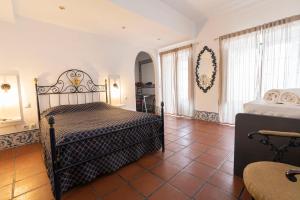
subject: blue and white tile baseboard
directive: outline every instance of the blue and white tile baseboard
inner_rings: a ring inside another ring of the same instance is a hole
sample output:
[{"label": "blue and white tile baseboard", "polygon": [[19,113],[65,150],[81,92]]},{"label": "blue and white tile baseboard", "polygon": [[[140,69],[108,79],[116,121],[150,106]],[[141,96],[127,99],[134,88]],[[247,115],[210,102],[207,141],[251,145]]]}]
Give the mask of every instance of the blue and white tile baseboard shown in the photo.
[{"label": "blue and white tile baseboard", "polygon": [[39,129],[33,129],[35,130],[31,130],[14,133],[2,135],[0,135],[0,150],[11,148],[24,145],[26,144],[30,144],[39,142]]},{"label": "blue and white tile baseboard", "polygon": [[[219,123],[220,122],[219,118],[219,114],[214,112],[201,111],[195,110],[194,111],[193,118],[195,119],[207,121]],[[156,106],[156,114],[160,115],[160,107],[158,106]]]},{"label": "blue and white tile baseboard", "polygon": [[206,121],[215,122],[219,123],[220,122],[219,118],[219,114],[214,112],[201,111],[195,110],[194,111],[194,119],[197,119]]},{"label": "blue and white tile baseboard", "polygon": [[[39,129],[33,129],[35,130],[31,130],[20,132],[2,135],[0,135],[0,150],[11,148],[24,145],[26,144],[30,144],[39,142]],[[219,114],[214,112],[201,111],[195,110],[194,113],[194,119],[205,120],[203,121],[219,122]],[[160,115],[160,107],[156,105],[156,113]]]}]

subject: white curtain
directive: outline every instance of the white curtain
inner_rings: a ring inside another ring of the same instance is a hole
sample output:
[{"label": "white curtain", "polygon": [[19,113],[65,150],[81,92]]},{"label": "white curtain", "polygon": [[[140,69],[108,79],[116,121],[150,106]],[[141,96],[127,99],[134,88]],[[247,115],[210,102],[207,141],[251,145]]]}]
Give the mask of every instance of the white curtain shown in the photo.
[{"label": "white curtain", "polygon": [[176,76],[177,78],[176,63],[176,53],[172,52],[173,53],[164,54],[161,58],[161,66],[162,86],[162,98],[165,104],[164,108],[166,113],[174,114],[177,113],[177,98],[173,98],[177,96],[177,83]]},{"label": "white curtain", "polygon": [[253,32],[247,34],[232,38],[226,39],[222,41],[222,58],[223,64],[222,68],[223,72],[222,83],[223,96],[221,99],[221,103],[220,118],[223,123],[234,123],[236,113],[243,112],[243,103],[250,101],[256,98],[257,96],[259,65],[258,55],[260,54],[259,48],[257,48],[259,32]]},{"label": "white curtain", "polygon": [[191,48],[188,48],[178,51],[177,56],[177,96],[178,100],[177,109],[177,115],[190,116],[190,118],[193,114],[193,87],[192,82],[193,84],[192,63],[192,50]]},{"label": "white curtain", "polygon": [[240,112],[243,112],[243,104],[250,101],[261,98],[266,91],[270,89],[283,88],[295,88],[300,87],[300,20],[294,22],[272,27],[264,27],[260,30],[235,37],[225,39],[221,41],[222,63],[222,92],[220,104],[220,117],[222,122],[233,124],[235,120],[235,115]]},{"label": "white curtain", "polygon": [[166,54],[162,54],[161,59],[161,66],[162,98],[165,104],[165,113],[181,116],[193,116],[193,102],[192,69],[192,52],[191,48],[187,48],[175,52],[171,52]]},{"label": "white curtain", "polygon": [[281,89],[290,88],[300,88],[300,21],[293,22],[269,28],[263,30],[262,39],[263,46],[262,47],[262,64],[261,95],[263,95],[267,90],[277,88]]}]

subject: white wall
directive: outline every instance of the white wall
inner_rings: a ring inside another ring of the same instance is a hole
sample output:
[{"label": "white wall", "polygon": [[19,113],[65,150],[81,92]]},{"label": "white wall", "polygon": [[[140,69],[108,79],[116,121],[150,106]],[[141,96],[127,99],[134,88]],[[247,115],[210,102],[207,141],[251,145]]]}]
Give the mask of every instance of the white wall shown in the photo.
[{"label": "white wall", "polygon": [[[132,41],[120,41],[99,35],[76,31],[49,24],[38,22],[31,20],[17,17],[16,23],[0,22],[0,72],[3,70],[17,70],[20,76],[23,107],[31,103],[31,108],[24,108],[24,118],[26,124],[37,123],[35,92],[33,81],[34,76],[40,78],[40,84],[49,84],[56,80],[57,76],[65,70],[72,68],[80,68],[90,73],[95,80],[100,80],[100,84],[106,78],[108,74],[119,74],[121,78],[122,103],[125,103],[127,109],[135,110],[135,75],[135,61],[136,57],[140,51],[144,51],[150,54],[155,66],[155,77],[159,77],[158,52],[153,49],[142,49],[131,45]],[[221,35],[251,27],[268,22],[300,13],[300,0],[288,0],[289,3],[282,3],[282,1],[274,0],[272,4],[266,5],[253,6],[240,12],[214,19],[209,19],[207,23],[197,37],[198,44],[195,48],[194,58],[205,44],[214,49],[218,58],[218,42],[213,39]],[[195,109],[214,112],[218,112],[218,76],[215,85],[207,94],[202,93],[199,88],[195,85]],[[19,131],[23,130],[24,124],[14,127],[0,128],[0,134]],[[160,84],[158,79],[156,79],[156,95],[158,96]],[[161,100],[157,98],[157,106]]]},{"label": "white wall", "polygon": [[[214,50],[216,54],[217,58],[217,64],[219,64],[219,45],[218,40],[214,40],[219,36],[238,31],[273,21],[279,19],[299,14],[300,12],[300,0],[289,0],[285,1],[279,0],[274,0],[267,3],[263,3],[251,6],[244,10],[226,15],[227,16],[220,16],[219,18],[209,19],[199,34],[197,38],[197,45],[194,52],[194,65],[196,65],[197,56],[201,49],[206,45]],[[206,94],[201,91],[195,83],[195,110],[214,112],[218,112],[218,93],[219,77],[217,74],[217,78],[214,87]]]},{"label": "white wall", "polygon": [[37,76],[41,84],[49,84],[55,82],[59,74],[68,69],[73,68],[83,69],[91,75],[94,80],[104,83],[104,79],[110,74],[119,74],[121,78],[121,82],[122,100],[128,109],[135,109],[135,104],[134,81],[132,77],[134,77],[134,66],[136,56],[140,50],[123,41],[110,40],[106,37],[82,32],[78,32],[57,26],[21,18],[12,23],[0,22],[0,73],[4,70],[15,70],[19,72],[20,77],[23,107],[31,103],[31,108],[23,108],[25,123],[17,126],[12,126],[4,128],[0,128],[0,134],[10,133],[11,132],[22,131],[25,124],[37,123],[35,91],[33,80]]}]

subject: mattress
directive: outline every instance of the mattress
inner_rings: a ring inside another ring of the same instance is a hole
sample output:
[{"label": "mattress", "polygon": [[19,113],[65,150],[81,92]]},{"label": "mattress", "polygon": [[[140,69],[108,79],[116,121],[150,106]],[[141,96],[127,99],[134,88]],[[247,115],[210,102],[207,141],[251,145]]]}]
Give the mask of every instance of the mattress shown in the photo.
[{"label": "mattress", "polygon": [[161,137],[159,137],[162,133],[162,124],[159,116],[151,114],[141,113],[116,108],[104,103],[90,103],[92,104],[72,105],[60,106],[51,109],[42,114],[41,125],[41,141],[43,145],[45,162],[52,185],[53,187],[53,177],[51,161],[51,155],[49,135],[49,126],[47,122],[49,116],[54,116],[55,120],[55,126],[56,143],[58,150],[57,155],[59,158],[59,163],[60,169],[82,161],[104,155],[103,157],[82,164],[78,166],[72,167],[66,170],[59,175],[60,179],[61,189],[64,192],[75,186],[89,182],[100,175],[110,173],[131,162],[135,161],[146,153],[161,149]]},{"label": "mattress", "polygon": [[274,116],[300,119],[300,105],[296,105],[276,104],[269,104],[265,102],[262,100],[257,100],[244,104],[244,112],[247,113],[263,115]]}]

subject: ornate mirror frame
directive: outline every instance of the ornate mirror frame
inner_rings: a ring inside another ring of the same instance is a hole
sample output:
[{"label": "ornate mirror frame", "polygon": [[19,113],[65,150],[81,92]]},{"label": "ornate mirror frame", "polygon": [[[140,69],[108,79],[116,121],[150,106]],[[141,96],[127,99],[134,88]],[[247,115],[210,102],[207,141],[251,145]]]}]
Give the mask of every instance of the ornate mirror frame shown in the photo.
[{"label": "ornate mirror frame", "polygon": [[[196,80],[197,84],[200,89],[205,93],[206,93],[213,87],[215,80],[217,71],[217,67],[216,58],[214,51],[207,46],[204,46],[203,48],[198,55],[196,69],[195,68]],[[204,87],[201,83],[201,77],[199,76],[199,72],[201,57],[205,52],[206,50],[209,54],[210,53],[212,61],[212,66],[210,67],[213,67],[212,76],[210,78],[210,84],[206,87]]]}]

